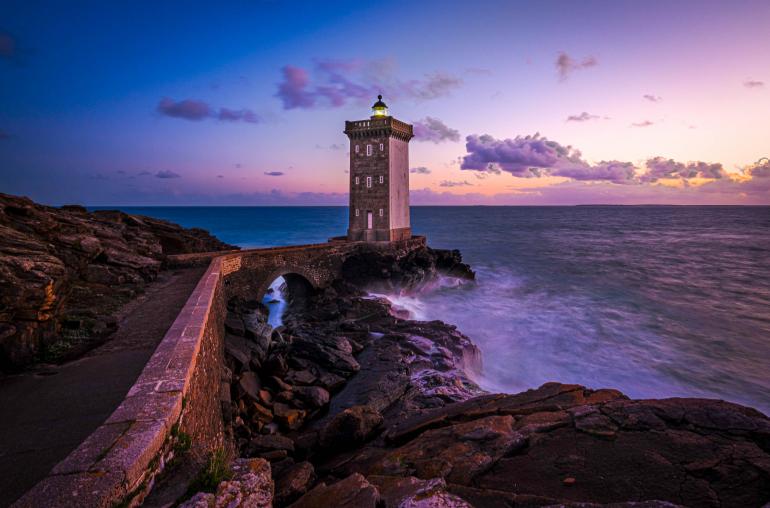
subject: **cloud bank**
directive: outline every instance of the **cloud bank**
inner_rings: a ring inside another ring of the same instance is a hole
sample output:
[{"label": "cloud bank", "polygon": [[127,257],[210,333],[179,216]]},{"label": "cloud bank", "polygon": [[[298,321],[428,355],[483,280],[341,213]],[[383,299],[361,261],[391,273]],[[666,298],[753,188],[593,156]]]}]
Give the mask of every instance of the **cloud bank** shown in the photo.
[{"label": "cloud bank", "polygon": [[278,88],[275,96],[281,100],[284,109],[309,109],[319,107],[340,107],[350,103],[362,103],[372,101],[380,92],[388,97],[418,100],[430,100],[445,96],[461,85],[462,79],[445,73],[438,72],[426,74],[423,78],[403,81],[394,77],[393,69],[394,65],[391,60],[317,60],[311,70],[287,64],[282,69],[282,81],[278,83]]},{"label": "cloud bank", "polygon": [[458,130],[450,128],[439,119],[429,116],[413,123],[415,141],[429,141],[437,144],[446,141],[451,141],[456,142],[460,141],[460,134]]},{"label": "cloud bank", "polygon": [[[518,136],[512,139],[497,139],[488,135],[471,135],[466,138],[466,155],[462,157],[461,169],[487,173],[507,172],[518,178],[535,178],[549,176],[557,176],[580,182],[602,182],[627,185],[644,185],[666,180],[678,181],[683,185],[688,185],[692,179],[734,183],[745,190],[745,181],[732,177],[724,168],[722,164],[699,161],[681,162],[661,157],[648,158],[640,167],[631,162],[614,160],[591,163],[585,160],[579,150],[548,139],[538,133],[528,136]],[[762,158],[757,164],[745,169],[744,174],[754,180],[765,177],[770,184],[770,161]],[[708,188],[705,184],[700,187]]]},{"label": "cloud bank", "polygon": [[728,176],[721,163],[708,163],[699,161],[684,163],[661,157],[657,157],[646,160],[646,165],[647,173],[642,176],[642,180],[653,182],[662,179],[678,178],[685,179],[697,178],[720,179],[728,177]]},{"label": "cloud bank", "polygon": [[166,179],[181,178],[181,175],[172,171],[168,170],[162,170],[155,173],[155,178]]},{"label": "cloud bank", "polygon": [[199,121],[210,118],[216,119],[220,121],[231,122],[237,122],[241,121],[249,123],[260,123],[261,119],[258,115],[249,109],[240,109],[236,110],[227,108],[220,108],[217,110],[203,101],[188,99],[177,101],[164,96],[159,102],[155,110],[162,115],[192,121]]}]

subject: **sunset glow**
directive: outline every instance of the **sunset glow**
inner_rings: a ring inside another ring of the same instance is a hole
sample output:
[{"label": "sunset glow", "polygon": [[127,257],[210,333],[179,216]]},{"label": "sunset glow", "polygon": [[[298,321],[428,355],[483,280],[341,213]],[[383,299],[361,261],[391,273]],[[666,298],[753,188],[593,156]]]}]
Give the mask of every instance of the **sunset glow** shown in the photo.
[{"label": "sunset glow", "polygon": [[342,130],[345,121],[369,118],[371,104],[381,92],[393,115],[414,125],[416,136],[410,149],[412,204],[580,204],[585,203],[770,204],[770,163],[760,158],[770,155],[770,3],[764,1],[718,2],[547,2],[529,5],[512,2],[398,2],[369,6],[354,2],[292,4],[269,2],[193,10],[168,6],[140,7],[98,3],[76,14],[65,6],[52,5],[44,16],[27,2],[9,1],[0,6],[0,85],[4,95],[0,118],[0,190],[53,204],[176,205],[346,205],[348,145]]}]

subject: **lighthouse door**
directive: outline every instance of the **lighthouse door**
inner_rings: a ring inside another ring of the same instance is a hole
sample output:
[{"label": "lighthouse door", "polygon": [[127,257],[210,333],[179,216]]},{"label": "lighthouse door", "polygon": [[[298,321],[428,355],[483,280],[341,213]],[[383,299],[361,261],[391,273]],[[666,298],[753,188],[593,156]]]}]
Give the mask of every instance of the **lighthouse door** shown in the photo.
[{"label": "lighthouse door", "polygon": [[367,227],[368,229],[372,229],[373,227],[373,212],[371,211],[367,211]]}]

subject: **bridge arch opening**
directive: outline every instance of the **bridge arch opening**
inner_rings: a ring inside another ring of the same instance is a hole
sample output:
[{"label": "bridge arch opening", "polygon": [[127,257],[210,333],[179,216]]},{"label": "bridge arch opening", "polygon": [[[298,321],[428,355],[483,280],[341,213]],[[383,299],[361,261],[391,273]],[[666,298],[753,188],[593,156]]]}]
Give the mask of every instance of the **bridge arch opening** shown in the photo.
[{"label": "bridge arch opening", "polygon": [[274,327],[280,326],[283,322],[284,316],[288,310],[293,310],[300,309],[306,305],[308,297],[312,295],[315,290],[311,283],[303,276],[297,273],[290,272],[275,277],[270,283],[264,294],[262,301],[269,309],[268,323]]}]

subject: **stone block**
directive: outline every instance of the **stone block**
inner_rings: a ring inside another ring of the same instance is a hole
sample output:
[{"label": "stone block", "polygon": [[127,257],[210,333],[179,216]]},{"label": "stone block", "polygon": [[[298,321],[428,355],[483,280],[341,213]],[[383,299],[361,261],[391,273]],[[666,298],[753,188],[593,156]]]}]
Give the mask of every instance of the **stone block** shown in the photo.
[{"label": "stone block", "polygon": [[95,473],[84,473],[50,476],[41,481],[14,504],[13,508],[80,508],[84,507],[103,508],[112,506],[127,493],[125,486],[125,476],[119,472]]},{"label": "stone block", "polygon": [[131,422],[121,422],[114,424],[104,424],[99,427],[82,443],[63,460],[56,465],[50,473],[54,475],[61,475],[86,472],[99,460],[104,457],[106,453],[131,425]]},{"label": "stone block", "polygon": [[180,390],[172,392],[154,392],[133,397],[127,397],[105,422],[109,424],[138,421],[162,421],[169,430],[181,413],[183,396]]},{"label": "stone block", "polygon": [[152,460],[159,452],[170,431],[163,421],[137,421],[119,438],[103,459],[99,461],[92,467],[91,472],[115,473],[124,473],[129,491],[141,482],[145,475]]}]

